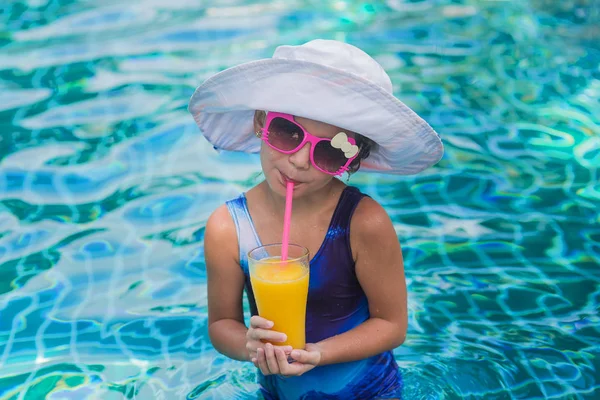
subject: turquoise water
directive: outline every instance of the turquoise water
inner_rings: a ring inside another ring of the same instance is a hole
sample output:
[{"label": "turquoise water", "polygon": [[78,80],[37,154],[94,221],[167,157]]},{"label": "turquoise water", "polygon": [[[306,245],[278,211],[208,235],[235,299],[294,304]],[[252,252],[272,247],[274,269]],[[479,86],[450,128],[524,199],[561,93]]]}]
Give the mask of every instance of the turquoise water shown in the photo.
[{"label": "turquoise water", "polygon": [[270,56],[277,44],[302,42],[318,37],[343,39],[371,53],[390,73],[398,96],[424,116],[441,133],[447,152],[441,163],[416,178],[358,174],[349,180],[383,204],[393,219],[404,251],[409,292],[410,326],[406,343],[394,352],[404,374],[406,399],[600,399],[600,67],[600,4],[596,1],[509,0],[503,1],[288,1],[270,2],[170,0],[166,1],[8,0],[0,8],[0,399],[257,399],[254,367],[219,356],[208,341],[203,235],[207,215],[220,204],[259,181],[257,157],[216,152],[202,139],[185,109],[194,87],[211,74],[237,63]]}]

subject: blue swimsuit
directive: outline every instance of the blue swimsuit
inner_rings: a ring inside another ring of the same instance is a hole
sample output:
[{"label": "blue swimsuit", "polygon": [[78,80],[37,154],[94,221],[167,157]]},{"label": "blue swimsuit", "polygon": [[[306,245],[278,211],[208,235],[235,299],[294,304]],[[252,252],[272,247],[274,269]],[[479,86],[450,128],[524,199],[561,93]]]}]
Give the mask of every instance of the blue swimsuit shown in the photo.
[{"label": "blue swimsuit", "polygon": [[[355,274],[354,263],[350,247],[350,219],[363,194],[356,188],[348,186],[343,191],[333,215],[324,241],[310,263],[310,278],[306,322],[306,343],[316,343],[322,340],[347,331],[361,324],[369,318],[368,302]],[[356,399],[401,398],[402,378],[391,350],[366,359],[317,367],[298,377],[285,378],[275,375],[264,376],[259,372],[259,381],[262,393],[266,399]],[[226,203],[229,211],[236,225],[240,252],[240,263],[245,275],[245,286],[253,316],[258,314],[251,287],[248,267],[247,252],[261,244],[248,211],[245,195],[243,194],[237,198]]]}]

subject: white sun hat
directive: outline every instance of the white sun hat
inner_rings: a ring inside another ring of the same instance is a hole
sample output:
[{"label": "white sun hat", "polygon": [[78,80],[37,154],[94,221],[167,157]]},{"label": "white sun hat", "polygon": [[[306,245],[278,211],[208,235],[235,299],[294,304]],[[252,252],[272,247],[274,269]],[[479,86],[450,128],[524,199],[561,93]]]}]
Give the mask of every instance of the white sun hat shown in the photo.
[{"label": "white sun hat", "polygon": [[406,175],[415,174],[435,164],[441,159],[444,150],[441,140],[432,127],[400,100],[394,97],[391,80],[379,63],[357,47],[338,41],[317,39],[298,46],[278,46],[272,58],[244,63],[215,74],[197,88],[190,101],[188,109],[207,140],[218,149],[253,153],[260,151],[261,141],[254,135],[253,118],[255,110],[280,112],[324,122],[366,136],[376,143],[367,159],[361,161],[361,171],[373,171]]}]

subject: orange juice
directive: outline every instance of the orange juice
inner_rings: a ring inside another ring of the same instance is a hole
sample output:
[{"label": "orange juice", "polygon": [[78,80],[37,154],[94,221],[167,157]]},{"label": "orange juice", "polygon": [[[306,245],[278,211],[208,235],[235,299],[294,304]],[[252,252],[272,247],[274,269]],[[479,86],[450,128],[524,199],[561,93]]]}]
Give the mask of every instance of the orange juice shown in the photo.
[{"label": "orange juice", "polygon": [[273,330],[287,334],[287,341],[283,343],[272,343],[276,345],[290,345],[294,348],[302,350],[305,346],[305,329],[306,307],[309,282],[309,274],[307,266],[300,262],[293,262],[281,264],[278,256],[261,260],[251,269],[251,283],[255,299],[260,316],[274,322]]}]

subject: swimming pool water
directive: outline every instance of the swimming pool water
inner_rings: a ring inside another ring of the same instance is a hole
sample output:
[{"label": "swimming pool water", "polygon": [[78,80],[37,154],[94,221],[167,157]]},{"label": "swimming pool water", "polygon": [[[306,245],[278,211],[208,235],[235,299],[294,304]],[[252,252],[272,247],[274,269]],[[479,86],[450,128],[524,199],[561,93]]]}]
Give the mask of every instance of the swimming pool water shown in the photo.
[{"label": "swimming pool water", "polygon": [[406,399],[600,399],[600,40],[600,3],[594,0],[332,1],[171,1],[9,0],[0,7],[0,400],[63,399],[257,399],[254,367],[220,356],[208,342],[203,236],[205,221],[215,207],[261,180],[256,156],[215,152],[202,138],[185,109],[195,87],[211,74],[237,63],[270,56],[277,44],[298,44],[316,37],[346,40],[373,55],[391,75],[396,95],[426,118],[441,133],[447,152],[439,165],[416,177],[357,174],[349,181],[382,203],[393,219],[404,253],[409,293],[409,338],[394,354],[404,374]]}]

